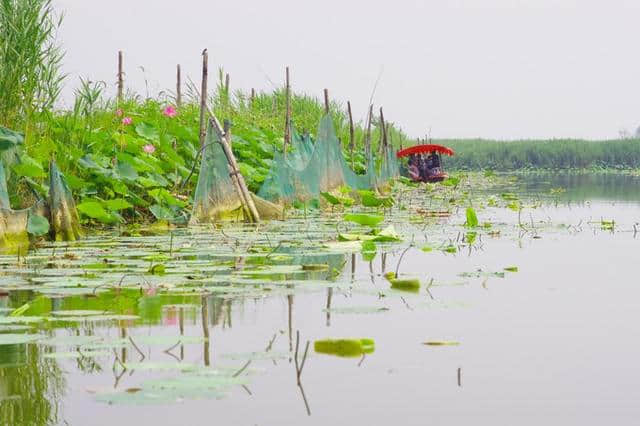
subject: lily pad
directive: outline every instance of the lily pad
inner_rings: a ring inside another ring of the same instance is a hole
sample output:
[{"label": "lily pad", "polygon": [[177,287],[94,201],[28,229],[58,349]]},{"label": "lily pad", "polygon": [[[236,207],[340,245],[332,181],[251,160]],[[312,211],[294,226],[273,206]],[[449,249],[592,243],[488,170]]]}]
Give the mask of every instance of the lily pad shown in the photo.
[{"label": "lily pad", "polygon": [[375,349],[375,342],[371,339],[326,339],[324,340],[316,340],[314,343],[314,351],[317,353],[349,358],[350,357],[359,357],[364,354],[373,353]]},{"label": "lily pad", "polygon": [[8,333],[6,334],[0,334],[0,345],[12,345],[17,344],[30,343],[34,342],[43,338],[43,336],[36,334],[14,334]]},{"label": "lily pad", "polygon": [[375,227],[384,220],[384,216],[380,215],[367,214],[363,213],[349,213],[344,215],[344,220],[356,223],[362,225],[371,227]]},{"label": "lily pad", "polygon": [[69,335],[67,336],[57,336],[37,342],[41,345],[52,346],[61,346],[65,345],[72,346],[78,346],[96,343],[102,340],[102,338],[98,336],[82,336]]},{"label": "lily pad", "polygon": [[261,352],[239,353],[223,354],[222,357],[227,359],[238,360],[272,360],[285,359],[290,358],[291,354],[287,352],[276,352],[270,351],[268,352]]},{"label": "lily pad", "polygon": [[373,239],[374,241],[379,242],[396,242],[402,240],[396,231],[393,225],[391,225],[386,228],[378,233]]},{"label": "lily pad", "polygon": [[183,375],[179,377],[170,379],[161,379],[148,381],[143,384],[143,388],[164,389],[187,390],[223,389],[227,388],[234,385],[240,385],[249,383],[247,376],[240,375],[235,377],[231,375],[227,376],[205,376]]},{"label": "lily pad", "polygon": [[419,291],[421,284],[419,279],[390,279],[391,284],[391,288],[399,290],[410,291],[416,292]]},{"label": "lily pad", "polygon": [[109,311],[91,310],[59,310],[57,311],[52,311],[51,314],[55,316],[66,317],[79,316],[77,317],[93,316],[109,314]]},{"label": "lily pad", "polygon": [[460,345],[460,343],[456,341],[428,341],[423,343],[424,345],[431,346],[456,346]]},{"label": "lily pad", "polygon": [[160,371],[180,370],[183,371],[192,370],[196,368],[194,364],[174,362],[163,363],[159,362],[128,362],[123,365],[130,370],[141,370],[145,371],[149,370]]},{"label": "lily pad", "polygon": [[340,307],[328,309],[323,309],[323,312],[327,312],[339,314],[374,314],[386,312],[391,309],[385,307],[363,306],[352,306],[350,307]]},{"label": "lily pad", "polygon": [[113,355],[113,353],[109,351],[103,350],[87,350],[83,351],[56,352],[44,354],[42,358],[57,359],[73,359],[91,357],[109,357]]},{"label": "lily pad", "polygon": [[161,390],[142,390],[138,392],[111,392],[98,394],[94,397],[97,401],[110,404],[136,405],[159,404],[163,404],[179,402],[182,400],[182,397],[172,392],[165,392]]}]

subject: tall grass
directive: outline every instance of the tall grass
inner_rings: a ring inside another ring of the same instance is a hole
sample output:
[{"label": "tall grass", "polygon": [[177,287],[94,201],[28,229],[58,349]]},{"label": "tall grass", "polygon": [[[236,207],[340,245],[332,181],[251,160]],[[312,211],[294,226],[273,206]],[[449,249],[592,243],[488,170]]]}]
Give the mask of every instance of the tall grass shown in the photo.
[{"label": "tall grass", "polygon": [[478,139],[474,140],[457,140],[445,139],[433,141],[454,148],[456,155],[445,160],[447,168],[471,170],[484,169],[504,170],[535,169],[547,169],[551,170],[568,169],[606,168],[615,169],[631,169],[640,168],[640,139],[607,140],[595,141],[567,139],[540,140],[499,141]]},{"label": "tall grass", "polygon": [[51,111],[61,89],[62,81],[64,77],[60,70],[63,53],[56,40],[56,35],[62,16],[57,16],[50,0],[0,0],[0,125],[12,128],[25,128],[36,113]]}]

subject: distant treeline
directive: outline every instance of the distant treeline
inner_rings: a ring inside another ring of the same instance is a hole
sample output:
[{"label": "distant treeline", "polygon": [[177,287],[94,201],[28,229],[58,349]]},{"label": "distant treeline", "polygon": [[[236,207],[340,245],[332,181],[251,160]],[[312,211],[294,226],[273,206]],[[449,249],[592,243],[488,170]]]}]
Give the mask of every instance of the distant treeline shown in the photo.
[{"label": "distant treeline", "polygon": [[471,170],[485,169],[504,170],[533,169],[574,169],[597,168],[631,169],[640,168],[640,139],[607,140],[597,141],[559,139],[547,140],[533,140],[503,141],[476,139],[455,140],[451,139],[441,139],[432,142],[453,148],[456,155],[445,159],[445,166],[450,169]]}]

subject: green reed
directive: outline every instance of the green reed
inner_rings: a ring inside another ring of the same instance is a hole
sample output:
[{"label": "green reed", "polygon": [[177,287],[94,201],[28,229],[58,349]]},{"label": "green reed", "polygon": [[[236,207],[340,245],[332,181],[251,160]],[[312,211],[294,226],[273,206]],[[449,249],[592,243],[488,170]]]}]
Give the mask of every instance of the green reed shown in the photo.
[{"label": "green reed", "polygon": [[55,13],[51,0],[0,0],[0,125],[15,128],[27,128],[29,120],[37,113],[50,111],[59,95],[64,76],[60,70],[64,54],[56,40],[56,33],[63,17]]},{"label": "green reed", "polygon": [[455,140],[448,139],[433,141],[453,148],[457,155],[446,159],[446,168],[471,170],[486,169],[504,170],[537,169],[587,169],[591,168],[630,169],[640,168],[640,139],[601,140],[597,141],[569,139],[535,140],[501,141],[477,139],[473,140]]}]

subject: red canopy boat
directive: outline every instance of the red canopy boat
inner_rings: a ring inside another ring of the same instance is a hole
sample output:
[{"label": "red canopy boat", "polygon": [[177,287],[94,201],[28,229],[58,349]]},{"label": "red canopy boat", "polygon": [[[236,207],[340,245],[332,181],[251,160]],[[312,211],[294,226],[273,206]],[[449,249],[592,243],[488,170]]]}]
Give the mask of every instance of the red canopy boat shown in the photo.
[{"label": "red canopy boat", "polygon": [[[430,182],[439,182],[448,177],[441,166],[439,154],[443,154],[453,156],[455,151],[447,147],[434,144],[426,144],[413,146],[399,151],[395,154],[398,158],[410,156],[408,172],[410,178],[415,181]],[[430,154],[426,158],[423,154]]]},{"label": "red canopy boat", "polygon": [[433,144],[427,144],[423,145],[417,145],[398,151],[396,155],[399,158],[408,156],[414,154],[420,154],[434,152],[447,155],[452,156],[454,155],[454,151],[450,148],[441,145]]}]

